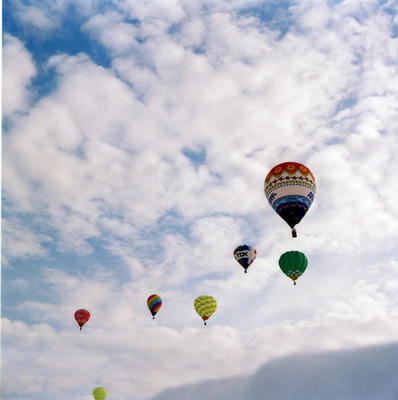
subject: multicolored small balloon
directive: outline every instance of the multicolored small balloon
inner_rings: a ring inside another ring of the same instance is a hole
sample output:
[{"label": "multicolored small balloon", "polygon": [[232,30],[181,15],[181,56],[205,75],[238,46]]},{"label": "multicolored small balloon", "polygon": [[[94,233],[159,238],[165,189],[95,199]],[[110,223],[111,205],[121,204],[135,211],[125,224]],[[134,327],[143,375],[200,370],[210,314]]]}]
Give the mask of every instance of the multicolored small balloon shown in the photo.
[{"label": "multicolored small balloon", "polygon": [[161,296],[155,295],[157,294],[152,294],[152,295],[148,297],[147,302],[148,307],[154,319],[156,314],[159,310],[162,305],[162,301],[160,297]]},{"label": "multicolored small balloon", "polygon": [[105,399],[107,395],[107,391],[105,388],[101,387],[96,387],[93,391],[92,393],[95,400],[105,400]]},{"label": "multicolored small balloon", "polygon": [[216,310],[217,308],[217,302],[213,297],[209,296],[200,296],[195,299],[194,303],[194,307],[196,311],[203,320],[204,321],[204,325],[207,325],[206,322]]},{"label": "multicolored small balloon", "polygon": [[244,272],[247,273],[247,268],[252,264],[256,257],[257,252],[256,251],[253,247],[246,245],[239,245],[234,251],[234,256],[240,265],[244,268]]},{"label": "multicolored small balloon", "polygon": [[303,274],[306,269],[308,264],[308,260],[304,253],[297,251],[290,251],[283,253],[280,257],[279,261],[279,265],[283,273],[293,280],[295,286],[296,284],[296,280]]},{"label": "multicolored small balloon", "polygon": [[88,310],[84,309],[80,309],[75,312],[74,317],[80,328],[81,331],[82,329],[82,328],[90,318],[90,313]]},{"label": "multicolored small balloon", "polygon": [[307,212],[313,202],[316,191],[315,177],[307,167],[297,162],[286,162],[277,165],[270,170],[266,177],[264,185],[265,195],[269,203],[280,216],[291,228],[293,237],[297,236],[295,225],[298,224]]}]

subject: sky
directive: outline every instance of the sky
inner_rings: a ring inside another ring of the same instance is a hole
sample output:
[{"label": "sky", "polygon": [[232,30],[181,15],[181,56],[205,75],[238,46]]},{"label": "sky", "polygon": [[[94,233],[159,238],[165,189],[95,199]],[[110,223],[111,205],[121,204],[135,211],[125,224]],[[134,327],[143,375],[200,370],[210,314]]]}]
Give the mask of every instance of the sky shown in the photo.
[{"label": "sky", "polygon": [[[368,352],[376,346],[395,346],[398,341],[398,210],[396,205],[398,158],[398,2],[390,0],[295,1],[215,0],[7,0],[3,1],[2,147],[2,400],[90,400],[93,387],[106,386],[109,400],[151,400],[176,388],[227,379],[237,385],[283,357],[308,357],[307,353]],[[313,205],[297,228],[298,238],[292,239],[289,226],[272,210],[264,195],[264,178],[274,165],[292,160],[308,166],[316,178],[317,190]],[[292,249],[306,253],[309,266],[295,286],[278,268],[279,255]],[[218,308],[205,327],[193,307],[195,297],[208,294],[217,299]],[[240,244],[251,244],[258,252],[246,275],[233,257],[233,251]],[[155,292],[164,302],[154,321],[147,308],[146,299]],[[92,317],[80,333],[73,316],[78,308],[88,309]],[[245,400],[255,400],[261,386],[255,378]],[[320,380],[327,382],[327,369],[320,369]],[[390,367],[389,360],[384,359],[385,373]]]}]

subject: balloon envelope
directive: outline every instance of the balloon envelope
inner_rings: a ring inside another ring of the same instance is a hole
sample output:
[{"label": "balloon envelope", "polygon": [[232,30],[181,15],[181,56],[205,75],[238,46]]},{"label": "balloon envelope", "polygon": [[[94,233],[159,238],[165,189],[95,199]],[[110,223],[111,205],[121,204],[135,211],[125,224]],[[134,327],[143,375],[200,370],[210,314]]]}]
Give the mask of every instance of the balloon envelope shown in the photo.
[{"label": "balloon envelope", "polygon": [[88,310],[84,309],[80,309],[76,311],[74,315],[75,319],[79,326],[81,331],[83,326],[90,318],[90,313]]},{"label": "balloon envelope", "polygon": [[105,388],[101,387],[98,387],[94,389],[92,394],[95,400],[104,400],[106,398],[107,394],[107,390]]},{"label": "balloon envelope", "polygon": [[237,247],[234,251],[234,256],[240,265],[244,268],[245,272],[247,272],[247,268],[252,264],[256,257],[256,251],[253,247],[246,245],[242,245]]},{"label": "balloon envelope", "polygon": [[162,305],[162,301],[159,295],[154,294],[150,296],[149,296],[147,300],[147,304],[150,311],[153,317],[154,317],[159,310]]},{"label": "balloon envelope", "polygon": [[266,177],[264,185],[264,189],[266,197],[269,203],[273,208],[287,223],[292,228],[301,221],[313,202],[316,190],[315,178],[311,171],[305,166],[296,162],[286,162],[277,165],[270,170]]},{"label": "balloon envelope", "polygon": [[196,311],[200,316],[202,318],[206,326],[206,320],[210,318],[211,315],[215,312],[217,307],[217,303],[215,299],[213,297],[209,296],[200,296],[195,299],[194,303],[194,307]]},{"label": "balloon envelope", "polygon": [[295,285],[295,280],[303,274],[306,269],[308,264],[308,260],[304,253],[297,251],[290,251],[283,253],[280,257],[279,261],[279,265],[284,274],[291,278]]}]

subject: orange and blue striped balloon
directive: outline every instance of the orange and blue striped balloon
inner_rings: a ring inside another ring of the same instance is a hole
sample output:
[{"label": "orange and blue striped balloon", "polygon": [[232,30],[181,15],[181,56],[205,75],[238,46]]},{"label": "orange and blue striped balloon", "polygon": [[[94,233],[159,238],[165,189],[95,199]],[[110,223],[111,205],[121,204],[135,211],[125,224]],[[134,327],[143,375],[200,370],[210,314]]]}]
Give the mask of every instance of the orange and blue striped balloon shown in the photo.
[{"label": "orange and blue striped balloon", "polygon": [[156,314],[159,310],[162,304],[162,301],[159,295],[154,294],[150,296],[149,296],[147,300],[147,304],[150,311],[154,320]]}]

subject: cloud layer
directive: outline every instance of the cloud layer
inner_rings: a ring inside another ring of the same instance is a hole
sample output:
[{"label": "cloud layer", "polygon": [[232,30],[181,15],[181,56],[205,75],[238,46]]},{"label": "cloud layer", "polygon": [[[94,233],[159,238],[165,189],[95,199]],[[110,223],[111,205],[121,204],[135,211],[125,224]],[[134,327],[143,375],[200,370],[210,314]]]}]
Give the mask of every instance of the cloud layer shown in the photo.
[{"label": "cloud layer", "polygon": [[306,354],[298,354],[274,360],[264,365],[251,377],[201,382],[200,384],[164,391],[153,398],[155,400],[169,400],[177,398],[181,400],[197,400],[205,398],[209,400],[224,398],[236,400],[250,399],[254,400],[268,398],[276,399],[281,398],[288,400],[293,399],[300,399],[315,400],[320,398],[325,399],[373,399],[379,397],[388,400],[392,400],[397,397],[398,389],[395,372],[397,365],[398,346],[394,344],[384,346],[363,348],[349,351]]},{"label": "cloud layer", "polygon": [[[208,379],[253,374],[265,361],[299,351],[342,349],[391,342],[397,339],[397,211],[395,206],[397,154],[397,7],[395,3],[341,1],[335,5],[310,1],[267,8],[254,2],[124,1],[106,3],[73,1],[12,3],[8,17],[25,30],[10,30],[4,37],[3,113],[6,124],[3,140],[3,250],[6,299],[3,304],[4,392],[9,399],[89,399],[93,386],[107,386],[110,399],[147,399],[165,388]],[[299,237],[292,241],[288,226],[269,208],[263,193],[263,181],[271,166],[288,159],[303,162],[317,178],[317,194],[312,208],[297,229]],[[294,249],[304,251],[311,262],[296,288],[278,269],[279,254]],[[67,25],[69,16],[79,23],[67,33],[91,44],[84,53],[79,45],[67,51],[47,50],[52,36]],[[218,299],[218,309],[205,329],[192,307],[194,298],[205,293]],[[233,249],[244,242],[255,246],[259,255],[246,276],[232,256]],[[80,336],[73,320],[74,310],[84,307],[94,315]],[[151,293],[161,294],[164,305],[153,322],[144,302]]]}]

